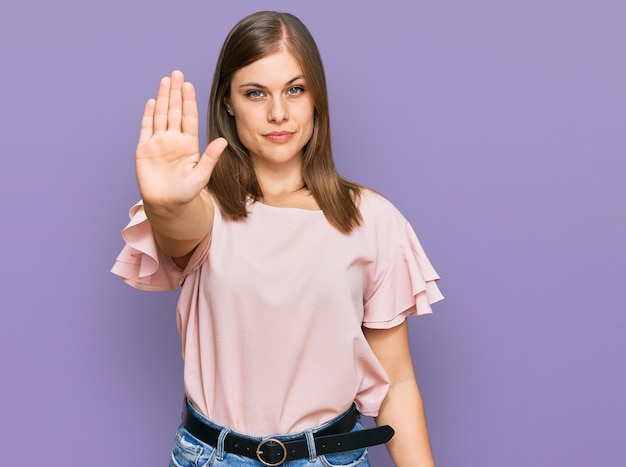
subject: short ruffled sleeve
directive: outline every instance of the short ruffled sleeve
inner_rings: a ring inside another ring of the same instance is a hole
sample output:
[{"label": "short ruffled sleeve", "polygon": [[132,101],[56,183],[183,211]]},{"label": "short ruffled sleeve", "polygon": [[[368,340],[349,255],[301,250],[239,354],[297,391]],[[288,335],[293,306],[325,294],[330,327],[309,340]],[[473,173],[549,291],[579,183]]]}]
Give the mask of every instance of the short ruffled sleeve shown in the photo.
[{"label": "short ruffled sleeve", "polygon": [[153,291],[175,290],[179,287],[185,275],[200,262],[198,256],[206,249],[207,239],[203,240],[190,260],[188,265],[184,271],[176,265],[172,258],[164,253],[159,247],[154,237],[153,231],[144,209],[143,202],[140,201],[129,210],[130,223],[123,229],[122,236],[126,243],[116,260],[111,272],[119,276],[128,284],[139,289]]},{"label": "short ruffled sleeve", "polygon": [[430,305],[444,298],[436,283],[439,277],[426,255],[415,233],[407,221],[401,239],[388,267],[376,287],[374,293],[365,301],[363,325],[370,328],[379,328],[384,329],[393,327],[403,322],[407,315],[420,315],[432,313]]}]

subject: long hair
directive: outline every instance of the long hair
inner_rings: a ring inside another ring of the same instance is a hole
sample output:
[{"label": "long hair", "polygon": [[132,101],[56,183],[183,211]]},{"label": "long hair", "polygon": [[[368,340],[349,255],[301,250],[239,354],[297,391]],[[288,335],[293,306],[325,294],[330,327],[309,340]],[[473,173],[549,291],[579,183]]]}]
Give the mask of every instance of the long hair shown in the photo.
[{"label": "long hair", "polygon": [[233,220],[241,220],[247,217],[247,199],[251,198],[256,201],[262,199],[263,195],[246,148],[239,139],[234,119],[228,115],[225,106],[225,98],[229,96],[232,77],[236,71],[262,58],[285,49],[295,57],[302,69],[314,104],[314,125],[311,138],[304,148],[302,170],[304,186],[308,188],[329,222],[341,232],[348,233],[360,225],[362,220],[358,205],[360,192],[363,187],[340,176],[336,171],[331,149],[329,109],[325,75],[320,53],[312,36],[304,24],[292,14],[267,11],[261,11],[248,16],[235,25],[228,35],[222,47],[215,70],[208,108],[208,141],[222,136],[230,143],[216,165],[208,185],[224,213]]}]

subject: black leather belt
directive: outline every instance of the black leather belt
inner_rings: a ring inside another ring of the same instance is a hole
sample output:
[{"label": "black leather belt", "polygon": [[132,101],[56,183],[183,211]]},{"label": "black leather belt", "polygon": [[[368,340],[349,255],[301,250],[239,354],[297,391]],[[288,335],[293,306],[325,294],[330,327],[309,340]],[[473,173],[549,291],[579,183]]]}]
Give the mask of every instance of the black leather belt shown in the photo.
[{"label": "black leather belt", "polygon": [[[351,432],[357,421],[358,415],[357,408],[353,405],[345,415],[335,422],[314,434],[316,453],[320,455],[348,451],[385,443],[393,437],[394,430],[388,425]],[[241,455],[260,461],[265,466],[278,466],[289,460],[300,459],[310,457],[306,437],[302,437],[283,441],[273,438],[265,438],[261,440],[229,432],[224,439],[224,451],[230,453]],[[220,433],[219,429],[207,425],[188,410],[185,403],[183,415],[183,426],[190,434],[207,444],[216,447]]]}]

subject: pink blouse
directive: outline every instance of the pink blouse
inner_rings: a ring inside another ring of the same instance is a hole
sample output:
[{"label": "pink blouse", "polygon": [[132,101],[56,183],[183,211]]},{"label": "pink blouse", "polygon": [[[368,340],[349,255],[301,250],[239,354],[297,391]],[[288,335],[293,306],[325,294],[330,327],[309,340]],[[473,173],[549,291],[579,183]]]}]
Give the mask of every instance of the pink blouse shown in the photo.
[{"label": "pink blouse", "polygon": [[365,190],[362,194],[360,206],[364,224],[347,236],[330,225],[321,211],[274,207],[258,203],[249,203],[249,217],[244,221],[234,222],[223,216],[216,205],[213,233],[198,246],[184,272],[158,248],[141,202],[130,210],[131,221],[122,233],[126,243],[112,270],[132,286],[147,290],[172,290],[182,286],[177,309],[177,322],[182,341],[185,391],[197,408],[213,421],[243,433],[259,436],[297,432],[320,424],[342,413],[354,401],[362,414],[376,416],[389,384],[387,376],[365,340],[361,327],[389,328],[401,323],[406,316],[431,313],[430,304],[443,298],[435,282],[439,277],[431,265],[410,225],[392,204],[378,194]]}]

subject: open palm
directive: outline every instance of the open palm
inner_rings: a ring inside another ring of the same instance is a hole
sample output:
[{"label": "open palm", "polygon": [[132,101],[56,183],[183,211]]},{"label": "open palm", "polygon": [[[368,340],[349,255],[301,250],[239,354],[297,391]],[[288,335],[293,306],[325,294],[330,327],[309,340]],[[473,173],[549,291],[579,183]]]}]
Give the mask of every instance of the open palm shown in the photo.
[{"label": "open palm", "polygon": [[191,202],[208,183],[214,166],[227,144],[226,139],[218,138],[210,143],[201,157],[198,136],[198,111],[195,91],[192,84],[184,81],[183,72],[174,71],[171,76],[162,79],[159,86],[157,98],[148,100],[143,115],[139,140],[136,151],[136,172],[141,197],[147,204],[170,208]]}]

